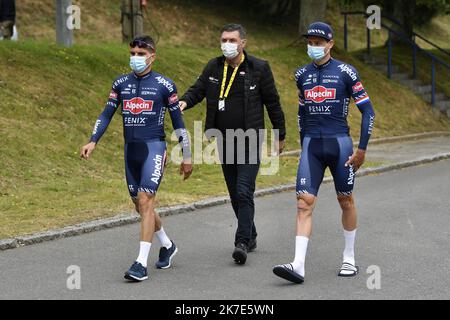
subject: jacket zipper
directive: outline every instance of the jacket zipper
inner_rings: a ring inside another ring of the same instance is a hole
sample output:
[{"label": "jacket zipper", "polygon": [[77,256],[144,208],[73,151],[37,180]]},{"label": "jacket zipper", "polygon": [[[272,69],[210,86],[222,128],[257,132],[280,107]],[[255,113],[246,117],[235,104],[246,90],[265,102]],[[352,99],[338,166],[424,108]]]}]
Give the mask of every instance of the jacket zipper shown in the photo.
[{"label": "jacket zipper", "polygon": [[[137,99],[140,95],[141,79],[142,78],[137,78],[138,81],[138,85],[136,90],[136,94],[134,98],[135,99]],[[135,128],[137,127],[133,126],[132,129],[133,127],[133,140],[136,140],[137,138],[135,134]]]}]

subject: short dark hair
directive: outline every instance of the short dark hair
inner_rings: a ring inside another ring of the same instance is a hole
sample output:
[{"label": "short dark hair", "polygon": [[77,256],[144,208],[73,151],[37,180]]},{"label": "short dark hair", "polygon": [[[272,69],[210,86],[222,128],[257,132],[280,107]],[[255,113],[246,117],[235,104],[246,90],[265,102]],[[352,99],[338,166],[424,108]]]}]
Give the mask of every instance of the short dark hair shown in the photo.
[{"label": "short dark hair", "polygon": [[239,31],[239,32],[241,39],[246,39],[246,30],[241,24],[229,23],[231,24],[227,24],[221,28],[221,34],[224,32],[228,32]]},{"label": "short dark hair", "polygon": [[155,52],[156,50],[156,45],[152,37],[151,37],[147,35],[143,35],[135,38],[130,42],[130,47],[132,47],[132,48],[137,46],[141,48],[144,48],[140,46],[139,43],[143,43],[147,45],[143,47],[151,51]]}]

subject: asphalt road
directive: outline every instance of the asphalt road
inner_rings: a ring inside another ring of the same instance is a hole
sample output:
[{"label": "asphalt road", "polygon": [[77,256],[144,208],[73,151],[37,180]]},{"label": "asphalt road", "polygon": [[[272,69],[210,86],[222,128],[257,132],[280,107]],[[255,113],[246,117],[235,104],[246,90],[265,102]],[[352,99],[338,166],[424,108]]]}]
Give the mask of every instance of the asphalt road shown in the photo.
[{"label": "asphalt road", "polygon": [[[150,280],[138,284],[125,282],[122,276],[138,253],[138,224],[88,234],[81,236],[0,252],[0,299],[262,299],[450,299],[450,160],[358,179],[355,194],[359,211],[359,227],[357,243],[357,262],[361,269],[360,276],[352,279],[341,279],[336,276],[340,263],[343,241],[339,209],[332,184],[322,185],[314,220],[314,233],[310,243],[306,267],[306,281],[304,285],[292,285],[272,275],[272,265],[291,261],[294,251],[294,226],[296,207],[294,194],[290,192],[258,198],[256,220],[259,233],[258,249],[250,255],[246,266],[236,266],[231,259],[233,236],[236,223],[229,204],[165,218],[165,229],[178,245],[180,251],[174,260],[174,268],[167,270],[158,270],[150,267]],[[65,284],[69,276],[66,272],[69,265],[78,265],[81,271],[81,290],[69,290]],[[380,289],[368,289],[367,267],[377,265],[380,271]],[[155,239],[150,265],[156,261],[159,245]]]}]

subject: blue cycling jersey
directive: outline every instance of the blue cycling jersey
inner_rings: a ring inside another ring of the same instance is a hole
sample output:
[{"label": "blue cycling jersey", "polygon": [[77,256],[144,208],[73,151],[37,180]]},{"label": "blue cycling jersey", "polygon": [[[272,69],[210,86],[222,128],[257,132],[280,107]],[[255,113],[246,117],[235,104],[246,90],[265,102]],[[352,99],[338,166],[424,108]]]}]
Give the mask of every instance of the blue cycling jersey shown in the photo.
[{"label": "blue cycling jersey", "polygon": [[142,77],[137,76],[134,72],[120,76],[114,82],[107,102],[104,110],[97,120],[92,134],[91,141],[97,143],[105,132],[116,110],[121,106],[123,119],[124,137],[126,143],[137,142],[147,142],[157,140],[164,140],[165,136],[164,127],[164,122],[166,109],[168,109],[172,122],[173,127],[176,131],[179,140],[183,147],[183,155],[185,158],[190,157],[190,152],[189,141],[180,110],[176,87],[173,81],[152,70],[150,73]]},{"label": "blue cycling jersey", "polygon": [[299,90],[299,126],[302,137],[307,136],[315,138],[334,138],[344,134],[349,134],[349,128],[347,120],[349,103],[352,96],[363,116],[361,128],[361,136],[359,145],[359,149],[366,150],[373,129],[375,114],[369,97],[362,84],[357,72],[354,67],[334,59],[330,59],[328,62],[320,66],[314,63],[309,64],[298,69],[295,74],[296,83]]}]

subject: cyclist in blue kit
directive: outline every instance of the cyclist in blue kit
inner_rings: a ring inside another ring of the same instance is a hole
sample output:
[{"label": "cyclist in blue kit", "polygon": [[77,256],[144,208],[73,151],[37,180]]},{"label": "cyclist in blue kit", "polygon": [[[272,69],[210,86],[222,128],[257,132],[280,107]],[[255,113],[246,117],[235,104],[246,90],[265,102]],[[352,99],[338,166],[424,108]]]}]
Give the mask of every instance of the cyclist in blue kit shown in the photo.
[{"label": "cyclist in blue kit", "polygon": [[[302,151],[297,176],[297,233],[295,245],[295,257],[292,263],[275,266],[273,271],[277,276],[295,283],[303,283],[305,274],[305,259],[309,240],[312,230],[312,216],[320,186],[322,182],[326,167],[330,168],[334,181],[338,201],[342,210],[342,222],[344,229],[345,246],[342,265],[338,275],[342,277],[353,277],[359,273],[355,261],[354,247],[357,224],[357,215],[352,194],[356,172],[364,162],[365,154],[374,124],[375,114],[369,97],[363,86],[355,68],[331,57],[331,50],[333,46],[333,32],[330,26],[321,22],[310,24],[306,36],[308,43],[308,54],[314,62],[297,70],[295,77],[299,93],[299,123]],[[362,114],[362,121],[360,139],[358,149],[354,153],[347,120],[351,96]]]},{"label": "cyclist in blue kit", "polygon": [[107,103],[103,112],[97,120],[89,143],[81,148],[81,157],[88,159],[102,136],[105,132],[116,110],[121,106],[123,122],[125,145],[125,167],[128,189],[137,211],[141,215],[140,248],[138,257],[131,267],[125,274],[125,278],[132,281],[142,281],[148,279],[147,262],[154,234],[161,243],[159,259],[155,266],[160,269],[165,269],[170,267],[174,256],[178,250],[174,242],[169,239],[162,226],[161,218],[154,209],[155,203],[155,197],[162,178],[167,158],[164,125],[165,113],[167,109],[171,117],[173,127],[182,146],[183,158],[179,172],[187,179],[192,174],[192,169],[189,139],[183,121],[178,99],[176,86],[173,81],[154,71],[152,67],[155,60],[156,48],[153,39],[147,35],[134,39],[130,44],[130,66],[134,72],[118,77],[114,82]]}]

